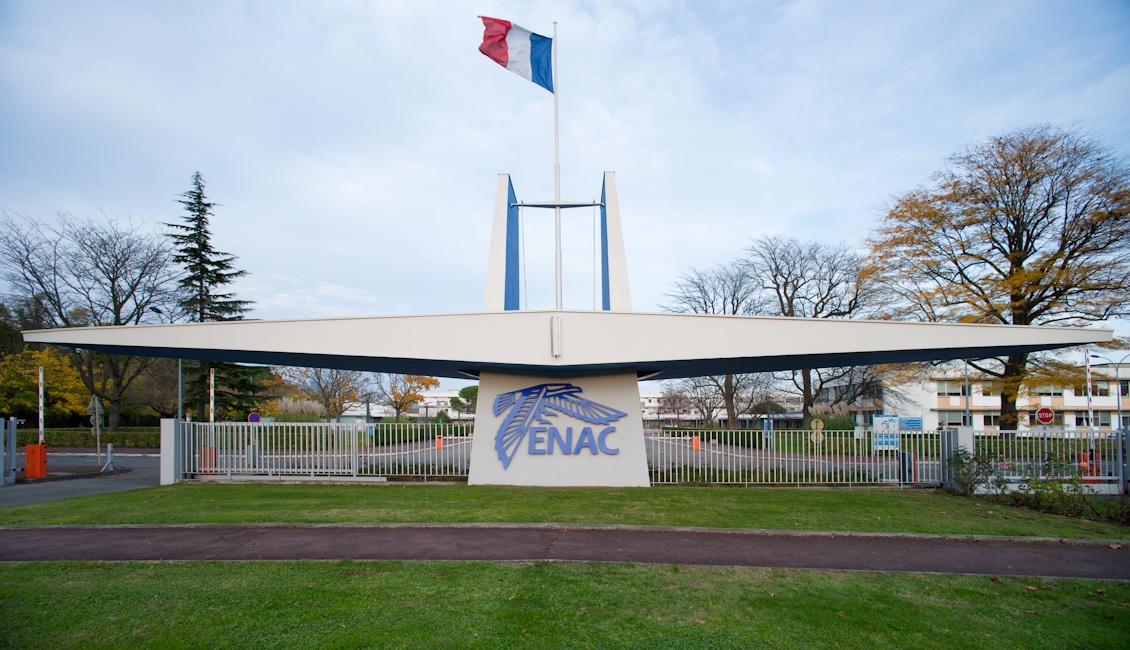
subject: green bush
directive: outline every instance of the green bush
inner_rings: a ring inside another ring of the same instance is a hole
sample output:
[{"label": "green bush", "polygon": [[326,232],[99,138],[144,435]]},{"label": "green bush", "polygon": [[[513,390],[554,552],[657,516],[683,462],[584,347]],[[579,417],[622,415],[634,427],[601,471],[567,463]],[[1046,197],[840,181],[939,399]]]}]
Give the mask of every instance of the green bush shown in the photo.
[{"label": "green bush", "polygon": [[[160,427],[122,427],[116,432],[102,431],[100,438],[102,444],[112,443],[117,447],[152,448],[160,448]],[[63,429],[44,429],[45,444],[49,447],[74,448],[94,448],[96,439],[90,428],[65,428]],[[20,429],[17,433],[17,445],[21,446],[38,443],[38,431],[34,429]]]},{"label": "green bush", "polygon": [[293,412],[283,413],[281,412],[273,418],[277,422],[321,423],[326,419],[320,413],[304,412]]},{"label": "green bush", "polygon": [[1016,491],[1010,494],[1011,499],[1016,505],[1040,511],[1069,516],[1102,516],[1094,500],[1095,494],[1085,483],[1079,467],[1073,462],[1051,458],[1042,463],[1031,467],[1026,471]]},{"label": "green bush", "polygon": [[950,473],[949,477],[956,491],[961,494],[967,496],[973,495],[980,486],[988,484],[992,476],[996,473],[997,465],[994,460],[983,454],[972,454],[966,449],[960,448],[948,457],[948,461]]},{"label": "green bush", "polygon": [[765,438],[761,430],[746,430],[738,429],[734,430],[718,429],[714,429],[703,432],[703,441],[714,440],[721,444],[725,444],[754,449],[762,449],[765,445]]},{"label": "green bush", "polygon": [[823,429],[827,431],[854,431],[857,425],[854,418],[848,415],[823,415],[811,417],[805,421],[804,426],[805,430],[812,430],[812,420],[817,418],[821,419],[824,424]]}]

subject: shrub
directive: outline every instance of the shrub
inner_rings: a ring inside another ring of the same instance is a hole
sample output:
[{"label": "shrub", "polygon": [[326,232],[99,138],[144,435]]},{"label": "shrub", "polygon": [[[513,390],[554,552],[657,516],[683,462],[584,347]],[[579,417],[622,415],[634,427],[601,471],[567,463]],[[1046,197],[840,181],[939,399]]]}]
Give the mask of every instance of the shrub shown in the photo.
[{"label": "shrub", "polygon": [[276,421],[283,422],[323,422],[325,411],[322,405],[312,400],[287,396],[278,399],[271,410],[277,410]]},{"label": "shrub", "polygon": [[816,418],[821,419],[824,424],[823,429],[827,431],[854,431],[857,425],[855,419],[849,415],[838,415],[831,414],[811,417],[805,421],[804,426],[805,430],[812,430],[812,420]]},{"label": "shrub", "polygon": [[967,449],[960,448],[948,457],[949,471],[949,478],[954,489],[959,493],[966,496],[973,495],[980,486],[989,483],[989,479],[997,472],[997,464],[994,460],[983,454],[972,455]]},{"label": "shrub", "polygon": [[[112,443],[117,447],[160,448],[160,432],[158,427],[144,427],[130,428],[122,427],[116,432],[102,431],[100,438],[102,444]],[[94,448],[96,439],[90,428],[67,428],[65,429],[46,429],[44,433],[45,443],[48,447],[77,448]],[[20,429],[17,433],[17,445],[21,446],[38,443],[38,431],[34,429]]]},{"label": "shrub", "polygon": [[305,423],[318,423],[322,422],[326,419],[317,413],[303,412],[297,412],[289,413],[281,412],[273,418],[278,422]]},{"label": "shrub", "polygon": [[1050,458],[1042,463],[1031,466],[1026,471],[1016,491],[1010,495],[1014,504],[1036,510],[1069,516],[1102,516],[1093,500],[1094,492],[1085,484],[1079,467],[1073,462]]}]

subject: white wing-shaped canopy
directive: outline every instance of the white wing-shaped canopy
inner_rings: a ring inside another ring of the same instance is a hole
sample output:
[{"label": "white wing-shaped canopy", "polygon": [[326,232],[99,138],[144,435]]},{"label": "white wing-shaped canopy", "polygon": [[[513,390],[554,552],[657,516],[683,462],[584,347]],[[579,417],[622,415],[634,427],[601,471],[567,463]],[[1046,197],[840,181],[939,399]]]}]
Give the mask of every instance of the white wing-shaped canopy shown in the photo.
[{"label": "white wing-shaped canopy", "polygon": [[984,357],[1037,351],[1110,341],[1114,333],[1108,329],[814,319],[596,311],[510,311],[435,315],[229,322],[40,330],[23,333],[27,342],[60,345],[131,355],[345,369],[453,377],[476,376],[484,370],[542,373],[595,373],[632,371],[655,379],[884,363]]}]

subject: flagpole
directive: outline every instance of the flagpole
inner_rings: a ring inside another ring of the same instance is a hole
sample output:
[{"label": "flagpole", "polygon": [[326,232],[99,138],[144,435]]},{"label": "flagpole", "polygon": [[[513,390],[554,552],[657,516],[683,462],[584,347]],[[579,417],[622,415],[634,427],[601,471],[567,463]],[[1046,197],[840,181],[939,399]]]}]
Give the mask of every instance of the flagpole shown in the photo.
[{"label": "flagpole", "polygon": [[[554,106],[554,134],[555,156],[554,168],[555,184],[555,202],[559,204],[561,199],[560,186],[559,131],[559,119],[558,100],[559,90],[557,52],[557,23],[553,22],[552,63]],[[561,209],[558,204],[555,208],[555,240],[556,310],[563,310],[562,291],[562,262],[561,239]]]}]

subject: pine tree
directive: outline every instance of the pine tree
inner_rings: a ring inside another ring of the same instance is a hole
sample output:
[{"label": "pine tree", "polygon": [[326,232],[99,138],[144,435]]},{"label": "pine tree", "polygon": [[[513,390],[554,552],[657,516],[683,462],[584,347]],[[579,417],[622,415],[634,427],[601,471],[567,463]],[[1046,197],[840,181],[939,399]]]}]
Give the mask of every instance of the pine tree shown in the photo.
[{"label": "pine tree", "polygon": [[[181,194],[178,200],[187,213],[182,224],[166,224],[176,231],[169,234],[177,251],[173,259],[184,267],[185,273],[178,285],[182,294],[179,303],[185,317],[191,322],[205,322],[242,320],[252,302],[237,299],[234,293],[222,293],[220,289],[248,273],[235,267],[236,257],[216,250],[212,246],[208,219],[214,215],[215,203],[208,201],[204,193],[205,183],[199,171],[192,176],[192,189]],[[270,369],[219,362],[202,361],[187,367],[186,393],[189,406],[194,408],[197,419],[208,418],[209,370],[216,369],[216,415],[241,415],[264,398],[255,395],[264,393],[262,383],[270,374]]]},{"label": "pine tree", "polygon": [[208,201],[204,193],[204,181],[199,171],[192,176],[193,189],[181,194],[183,198],[179,200],[188,214],[184,224],[165,224],[180,231],[169,234],[177,250],[173,260],[183,265],[187,273],[178,283],[184,294],[180,302],[190,322],[203,322],[241,320],[250,307],[250,301],[236,300],[233,293],[217,293],[216,289],[246,275],[246,271],[236,269],[234,263],[237,257],[216,251],[212,246],[209,222],[216,204]]}]

